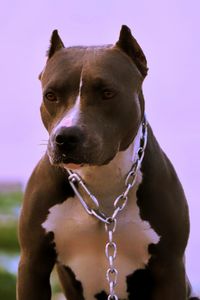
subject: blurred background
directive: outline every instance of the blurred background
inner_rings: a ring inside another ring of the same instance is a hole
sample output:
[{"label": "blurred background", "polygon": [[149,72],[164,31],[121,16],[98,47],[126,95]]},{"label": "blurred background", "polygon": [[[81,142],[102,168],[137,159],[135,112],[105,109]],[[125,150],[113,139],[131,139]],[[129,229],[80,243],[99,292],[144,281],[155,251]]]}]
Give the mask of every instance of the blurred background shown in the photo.
[{"label": "blurred background", "polygon": [[[40,84],[37,78],[46,61],[45,54],[49,46],[50,35],[53,29],[58,29],[61,36],[66,46],[75,45],[94,45],[112,43],[117,41],[121,25],[126,23],[131,29],[144,51],[148,60],[149,74],[144,83],[144,93],[146,101],[146,110],[147,116],[161,145],[172,161],[183,184],[190,208],[191,226],[191,233],[186,255],[187,272],[196,292],[200,293],[200,240],[199,231],[200,223],[199,212],[200,208],[199,195],[200,161],[199,157],[200,139],[200,131],[199,112],[200,108],[199,89],[200,51],[200,20],[199,16],[200,6],[199,0],[153,0],[127,1],[106,0],[62,1],[42,0],[28,1],[22,0],[14,1],[8,0],[0,2],[0,80],[1,86],[0,99],[1,103],[0,132],[1,136],[0,159],[0,299],[15,299],[15,286],[17,266],[19,257],[16,229],[24,187],[34,166],[45,151],[45,147],[40,145],[43,139],[48,138],[40,120],[39,109],[41,98]],[[55,295],[58,291],[57,282],[53,280]]]}]

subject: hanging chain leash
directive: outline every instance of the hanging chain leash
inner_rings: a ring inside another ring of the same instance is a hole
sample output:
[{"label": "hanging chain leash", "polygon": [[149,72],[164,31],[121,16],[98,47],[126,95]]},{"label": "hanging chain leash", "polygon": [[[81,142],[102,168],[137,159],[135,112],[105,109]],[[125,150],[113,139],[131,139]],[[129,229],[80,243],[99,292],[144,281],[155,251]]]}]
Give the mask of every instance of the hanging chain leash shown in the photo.
[{"label": "hanging chain leash", "polygon": [[[115,292],[115,288],[117,284],[118,271],[115,266],[115,261],[117,253],[117,246],[113,239],[113,234],[115,233],[117,224],[117,217],[118,213],[122,211],[125,207],[127,203],[129,193],[135,184],[137,177],[137,173],[141,165],[143,159],[146,146],[147,142],[147,123],[145,115],[142,124],[142,135],[140,139],[140,144],[136,154],[136,159],[126,177],[125,182],[125,187],[123,193],[116,198],[114,202],[114,210],[112,216],[107,216],[104,212],[100,210],[99,205],[99,201],[89,190],[80,176],[68,169],[67,170],[69,176],[68,179],[70,184],[76,195],[79,199],[82,205],[88,214],[95,217],[99,220],[105,224],[105,230],[108,235],[108,240],[105,247],[105,254],[108,261],[109,266],[106,273],[106,278],[108,282],[109,286],[109,294],[107,300],[118,300],[118,297]],[[91,207],[86,203],[78,189],[78,186],[80,186],[90,199],[92,203]]]}]

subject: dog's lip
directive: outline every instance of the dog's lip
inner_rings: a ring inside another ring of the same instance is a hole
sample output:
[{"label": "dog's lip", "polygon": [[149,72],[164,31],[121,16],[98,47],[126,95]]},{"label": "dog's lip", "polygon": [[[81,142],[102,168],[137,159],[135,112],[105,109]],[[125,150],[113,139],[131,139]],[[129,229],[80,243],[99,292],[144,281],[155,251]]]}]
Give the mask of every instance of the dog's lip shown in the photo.
[{"label": "dog's lip", "polygon": [[63,166],[64,168],[74,170],[82,168],[84,166],[83,162],[82,164],[69,163],[67,164],[63,164]]},{"label": "dog's lip", "polygon": [[80,160],[72,158],[71,158],[68,157],[67,159],[66,155],[62,155],[62,166],[67,169],[71,169],[73,170],[78,169],[84,166],[85,163]]},{"label": "dog's lip", "polygon": [[84,164],[83,160],[78,158],[66,156],[62,155],[61,162],[66,165],[71,164],[77,165],[81,165]]},{"label": "dog's lip", "polygon": [[114,155],[111,156],[105,160],[101,162],[102,161],[96,161],[92,159],[86,159],[86,157],[84,157],[72,156],[65,153],[54,153],[53,155],[48,151],[47,153],[49,157],[50,161],[52,165],[56,165],[67,169],[76,169],[81,168],[84,166],[102,166],[108,164],[114,157]]}]

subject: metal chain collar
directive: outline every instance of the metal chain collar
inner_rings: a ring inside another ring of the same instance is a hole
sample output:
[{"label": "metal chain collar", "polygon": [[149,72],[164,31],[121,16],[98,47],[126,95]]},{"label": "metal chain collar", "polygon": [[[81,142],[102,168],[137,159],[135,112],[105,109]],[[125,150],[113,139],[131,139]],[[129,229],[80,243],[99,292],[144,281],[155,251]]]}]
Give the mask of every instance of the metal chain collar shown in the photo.
[{"label": "metal chain collar", "polygon": [[[108,261],[109,266],[106,273],[106,278],[109,284],[109,293],[108,300],[118,300],[118,297],[115,292],[115,288],[117,284],[118,271],[115,267],[114,262],[116,258],[117,252],[117,246],[113,239],[113,233],[115,232],[117,224],[117,217],[118,213],[124,209],[127,203],[130,190],[132,189],[136,181],[138,171],[141,165],[143,159],[146,146],[147,142],[147,122],[145,116],[142,123],[142,135],[140,139],[140,144],[136,154],[136,159],[131,169],[126,177],[125,182],[125,187],[124,192],[117,197],[114,202],[114,210],[112,215],[108,216],[103,212],[99,208],[99,201],[89,190],[80,176],[68,169],[67,171],[69,175],[68,179],[70,184],[76,195],[79,199],[82,205],[88,214],[95,217],[99,220],[105,224],[105,230],[108,235],[108,242],[106,243],[105,250],[106,257]],[[92,202],[92,206],[90,207],[83,198],[78,189],[79,185],[83,190],[89,197]]]}]

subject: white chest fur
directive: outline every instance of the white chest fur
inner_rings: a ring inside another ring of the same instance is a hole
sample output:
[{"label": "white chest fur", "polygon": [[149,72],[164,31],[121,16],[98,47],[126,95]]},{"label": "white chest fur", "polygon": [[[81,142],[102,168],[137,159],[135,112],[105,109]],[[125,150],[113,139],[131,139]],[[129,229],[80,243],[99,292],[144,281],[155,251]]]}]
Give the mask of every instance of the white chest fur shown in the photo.
[{"label": "white chest fur", "polygon": [[[81,281],[83,288],[85,300],[95,300],[94,295],[104,290],[108,293],[108,284],[106,280],[105,275],[108,265],[105,255],[105,246],[107,238],[103,224],[93,217],[87,214],[80,203],[77,197],[69,198],[61,204],[51,207],[47,219],[42,225],[46,232],[50,231],[54,232],[54,238],[58,255],[58,261],[64,265],[70,267],[75,274],[77,280]],[[158,243],[159,237],[151,227],[148,222],[144,222],[140,217],[139,209],[136,203],[136,192],[137,186],[130,192],[129,201],[125,209],[118,215],[117,224],[117,228],[114,236],[117,246],[117,250],[116,267],[119,271],[118,282],[116,289],[117,295],[121,298],[127,298],[126,287],[126,279],[127,275],[131,274],[136,270],[140,268],[144,268],[150,257],[147,246],[151,243]]]}]

